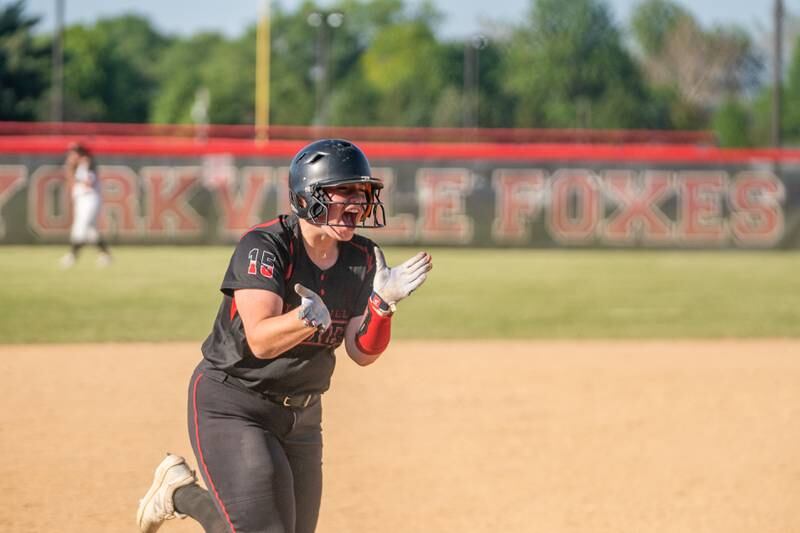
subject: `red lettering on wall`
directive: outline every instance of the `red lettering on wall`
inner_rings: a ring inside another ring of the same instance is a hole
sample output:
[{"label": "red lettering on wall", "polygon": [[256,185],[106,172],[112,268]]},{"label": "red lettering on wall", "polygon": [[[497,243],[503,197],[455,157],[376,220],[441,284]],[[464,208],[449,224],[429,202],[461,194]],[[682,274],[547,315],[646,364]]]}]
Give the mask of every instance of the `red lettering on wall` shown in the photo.
[{"label": "red lettering on wall", "polygon": [[264,199],[264,189],[272,180],[273,169],[269,167],[244,167],[240,173],[239,188],[233,179],[217,187],[215,196],[223,216],[220,225],[220,231],[233,235],[240,236],[244,231],[261,221],[259,215]]},{"label": "red lettering on wall", "polygon": [[783,184],[773,173],[744,171],[738,174],[731,187],[729,199],[732,212],[730,218],[731,232],[738,245],[767,246],[774,245],[783,237],[785,224],[784,213],[781,205],[785,198],[785,189]]},{"label": "red lettering on wall", "polygon": [[690,172],[681,172],[678,177],[678,187],[680,191],[678,222],[678,237],[689,243],[722,243],[726,238],[726,230],[725,223],[722,217],[722,196],[727,184],[727,176],[724,172],[716,171],[694,171]]},{"label": "red lettering on wall", "polygon": [[673,192],[671,181],[671,173],[666,171],[646,171],[640,180],[636,179],[634,172],[626,170],[612,170],[604,174],[604,182],[607,192],[618,204],[617,210],[609,216],[605,224],[604,237],[607,242],[632,244],[639,240],[648,243],[668,243],[672,238],[671,222],[657,205]]},{"label": "red lettering on wall", "polygon": [[22,165],[0,165],[0,237],[5,236],[5,223],[2,214],[2,208],[15,191],[19,189],[24,185],[27,172],[27,168]]},{"label": "red lettering on wall", "polygon": [[139,231],[137,212],[138,201],[137,176],[133,170],[126,166],[102,165],[97,168],[101,183],[103,201],[98,226],[102,234],[109,235],[134,235]]},{"label": "red lettering on wall", "polygon": [[48,236],[62,236],[68,234],[71,222],[71,210],[70,191],[67,189],[62,167],[50,165],[43,165],[35,170],[30,178],[28,198],[28,222],[32,230],[39,235]]},{"label": "red lettering on wall", "polygon": [[538,216],[540,210],[543,203],[543,197],[545,190],[545,180],[543,171],[537,170],[500,169],[495,171],[492,180],[493,187],[495,194],[495,214],[492,226],[492,234],[495,240],[501,242],[517,242],[524,241],[528,235],[528,222]]},{"label": "red lettering on wall", "polygon": [[179,234],[196,234],[201,232],[204,222],[189,204],[189,192],[198,184],[200,172],[200,167],[142,167],[141,173],[147,192],[146,202],[147,222],[147,230],[152,233]]},{"label": "red lettering on wall", "polygon": [[590,242],[593,238],[599,224],[602,207],[602,198],[598,191],[597,177],[588,169],[561,169],[554,174],[551,187],[551,202],[548,220],[550,232],[554,239],[562,243],[580,244]]},{"label": "red lettering on wall", "polygon": [[473,233],[473,220],[465,214],[465,198],[472,188],[472,181],[468,169],[459,169],[423,168],[418,171],[416,181],[420,213],[419,226],[421,239],[425,241],[466,243],[471,240]]}]

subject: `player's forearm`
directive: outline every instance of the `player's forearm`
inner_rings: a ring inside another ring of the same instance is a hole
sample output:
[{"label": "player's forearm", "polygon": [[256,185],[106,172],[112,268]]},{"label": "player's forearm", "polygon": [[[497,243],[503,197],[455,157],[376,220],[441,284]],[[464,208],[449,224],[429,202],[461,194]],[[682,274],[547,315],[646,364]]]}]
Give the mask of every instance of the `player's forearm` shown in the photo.
[{"label": "player's forearm", "polygon": [[360,366],[367,366],[375,362],[381,356],[383,352],[375,354],[366,354],[359,350],[355,341],[355,338],[346,336],[345,339],[345,347],[349,357]]},{"label": "player's forearm", "polygon": [[360,320],[352,322],[354,327],[348,328],[346,335],[346,348],[350,357],[360,365],[365,366],[374,362],[387,348],[391,338],[391,322],[394,310],[374,292]]},{"label": "player's forearm", "polygon": [[299,318],[296,311],[291,311],[282,315],[267,318],[260,321],[248,331],[246,327],[245,332],[248,344],[255,357],[262,359],[274,359],[302,342],[314,333],[315,328],[306,325],[304,321]]}]

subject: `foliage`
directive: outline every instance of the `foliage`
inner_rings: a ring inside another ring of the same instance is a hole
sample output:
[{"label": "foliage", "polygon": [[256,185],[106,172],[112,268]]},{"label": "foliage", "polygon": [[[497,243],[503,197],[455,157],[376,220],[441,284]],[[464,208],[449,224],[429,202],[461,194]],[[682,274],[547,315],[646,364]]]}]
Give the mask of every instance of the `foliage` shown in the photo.
[{"label": "foliage", "polygon": [[209,117],[211,123],[248,124],[254,123],[255,49],[255,28],[238,40],[221,42],[212,49],[208,57],[204,59],[201,69],[204,85],[210,90],[211,102]]},{"label": "foliage", "polygon": [[[720,136],[735,144],[764,142],[769,118],[769,90],[763,90],[763,61],[749,34],[737,27],[703,28],[678,0],[645,0],[636,8],[627,27],[615,22],[606,0],[531,0],[528,16],[512,25],[490,26],[482,40],[473,35],[447,42],[436,36],[442,17],[431,0],[416,2],[409,0],[306,0],[291,10],[274,3],[271,20],[270,124],[294,124],[431,126],[641,128],[720,128]],[[64,115],[66,120],[127,122],[188,123],[194,120],[248,124],[254,120],[255,23],[234,38],[212,33],[176,36],[162,34],[144,17],[128,14],[65,28]],[[24,15],[24,0],[20,0],[0,9],[0,119],[29,120],[48,117],[51,35],[35,33],[38,18]],[[793,58],[785,93],[785,132],[788,139],[800,141],[800,58]],[[722,133],[746,123],[749,130],[738,139]],[[328,24],[328,14],[340,13],[339,23]],[[208,100],[206,113],[198,113],[200,103]],[[322,24],[309,24],[314,13]]]},{"label": "foliage", "polygon": [[[797,145],[800,141],[800,46],[800,38],[798,38],[791,56],[787,75],[782,88],[781,108],[781,130],[783,145]],[[774,92],[774,86],[767,86],[761,88],[749,104],[749,109],[751,117],[749,134],[753,144],[765,146],[772,144],[772,123]]]},{"label": "foliage", "polygon": [[[425,69],[415,73],[418,86],[407,81],[409,67],[413,70],[418,68],[419,53],[427,47],[435,56],[439,45],[434,38],[432,27],[439,16],[424,3],[417,12],[408,11],[401,0],[344,0],[321,10],[311,3],[305,4],[302,23],[313,37],[307,64],[309,68],[308,87],[314,103],[311,122],[345,126],[352,125],[387,124],[412,125],[416,123],[414,116],[423,115],[428,119],[431,99],[437,97],[425,89],[431,77],[435,78],[438,73]],[[313,30],[307,26],[307,17],[311,12],[343,14],[341,26],[333,28],[324,23]],[[391,64],[375,66],[373,60],[377,51]],[[374,80],[375,70],[386,69],[381,75],[391,70],[389,78]],[[422,102],[416,106],[426,109],[421,113],[414,111],[415,102]]]},{"label": "foliage", "polygon": [[93,26],[74,25],[66,30],[64,48],[65,58],[64,73],[65,93],[64,116],[66,120],[131,122],[147,122],[151,103],[157,90],[155,74],[157,69],[156,62],[168,40],[154,30],[147,19],[133,15],[126,15],[116,18],[101,20]]},{"label": "foliage", "polygon": [[150,117],[151,121],[157,123],[191,123],[191,108],[198,90],[204,86],[205,80],[202,68],[193,68],[199,65],[198,58],[206,58],[212,56],[212,51],[225,40],[219,35],[211,33],[201,33],[184,40],[175,40],[165,49],[156,68],[156,75],[159,80],[160,89],[153,99]]},{"label": "foliage", "polygon": [[36,17],[29,17],[24,14],[24,1],[20,0],[0,8],[0,120],[31,120],[35,117],[40,98],[45,97],[48,84],[47,76],[49,63],[49,49],[34,42],[31,31],[40,19]]},{"label": "foliage", "polygon": [[706,30],[684,9],[671,0],[648,0],[637,7],[632,18],[633,32],[643,53],[642,63],[650,83],[656,86],[674,87],[683,100],[698,108],[698,112],[710,111],[729,98],[744,94],[758,86],[763,65],[750,37],[745,31],[735,26],[726,27],[721,26]]},{"label": "foliage", "polygon": [[755,145],[768,146],[772,144],[772,104],[773,100],[772,87],[764,87],[750,104],[752,115],[752,119],[750,125],[751,129],[749,135]]},{"label": "foliage", "polygon": [[442,57],[432,29],[422,21],[410,21],[388,27],[378,34],[371,46],[361,58],[365,81],[380,94],[380,106],[377,113],[378,122],[387,125],[422,126],[431,124],[430,103],[437,101],[441,90],[444,86],[440,65]]},{"label": "foliage", "polygon": [[[316,49],[312,29],[307,22],[307,17],[315,9],[309,2],[305,2],[296,13],[288,13],[281,10],[273,10],[271,23],[272,51],[271,57],[270,122],[277,124],[311,124],[315,111],[315,100],[314,85],[311,78],[316,59],[315,53]],[[346,19],[344,24],[350,24]]]},{"label": "foliage", "polygon": [[[783,115],[783,132],[789,141],[796,143],[800,142],[800,48],[796,43],[794,50],[785,84],[783,102],[784,106]],[[800,44],[800,38],[798,38],[798,44]]]},{"label": "foliage", "polygon": [[566,3],[560,0],[534,0],[529,22],[517,29],[511,43],[506,61],[505,76],[508,91],[517,98],[516,126],[541,127],[590,127],[623,128],[665,126],[665,109],[651,106],[652,101],[632,56],[623,48],[620,29],[614,23],[607,5],[598,0],[576,0]]},{"label": "foliage", "polygon": [[751,144],[749,136],[750,127],[749,120],[748,111],[742,103],[734,99],[730,99],[722,104],[715,113],[712,122],[714,131],[721,147],[745,147]]},{"label": "foliage", "polygon": [[636,7],[631,19],[631,28],[635,39],[644,53],[648,55],[657,55],[662,52],[672,33],[682,20],[691,18],[690,13],[678,4],[669,0],[645,0]]}]

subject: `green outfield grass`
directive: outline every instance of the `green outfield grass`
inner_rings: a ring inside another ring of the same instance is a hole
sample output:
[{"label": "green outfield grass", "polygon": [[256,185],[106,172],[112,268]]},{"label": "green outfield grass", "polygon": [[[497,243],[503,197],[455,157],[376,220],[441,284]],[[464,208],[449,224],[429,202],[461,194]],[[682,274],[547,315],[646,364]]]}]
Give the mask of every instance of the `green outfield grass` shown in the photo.
[{"label": "green outfield grass", "polygon": [[[573,338],[800,337],[800,252],[723,252],[556,250],[494,250],[433,249],[435,268],[428,283],[401,305],[394,322],[396,338]],[[203,341],[219,305],[218,287],[233,247],[116,247],[114,264],[105,270],[94,267],[95,250],[87,250],[76,267],[65,272],[58,269],[58,260],[67,248],[50,246],[0,246],[0,343],[57,342],[148,341]],[[392,265],[413,253],[414,249],[387,249],[387,257]]]}]

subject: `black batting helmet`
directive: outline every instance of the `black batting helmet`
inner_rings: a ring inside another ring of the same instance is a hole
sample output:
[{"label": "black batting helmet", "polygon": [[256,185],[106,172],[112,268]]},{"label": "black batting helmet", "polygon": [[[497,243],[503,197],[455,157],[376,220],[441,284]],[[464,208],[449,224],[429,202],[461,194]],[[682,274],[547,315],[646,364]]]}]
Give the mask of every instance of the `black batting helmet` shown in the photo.
[{"label": "black batting helmet", "polygon": [[324,139],[313,142],[301,149],[292,160],[289,171],[290,200],[292,209],[298,216],[317,224],[348,226],[344,224],[328,224],[328,207],[333,204],[325,193],[324,188],[352,184],[368,184],[366,202],[361,204],[366,214],[357,226],[364,227],[385,227],[385,215],[383,205],[379,198],[383,184],[379,179],[372,177],[369,162],[361,150],[349,141],[337,139]]}]

